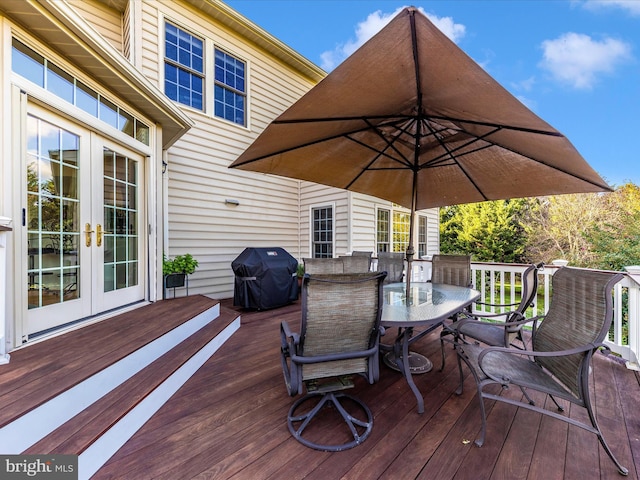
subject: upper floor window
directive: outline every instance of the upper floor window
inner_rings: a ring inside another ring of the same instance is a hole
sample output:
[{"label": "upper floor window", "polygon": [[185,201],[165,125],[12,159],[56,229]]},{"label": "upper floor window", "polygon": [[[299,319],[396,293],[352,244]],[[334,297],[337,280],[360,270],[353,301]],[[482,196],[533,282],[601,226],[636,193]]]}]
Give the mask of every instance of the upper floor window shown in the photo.
[{"label": "upper floor window", "polygon": [[12,42],[12,71],[42,88],[59,98],[79,108],[133,138],[149,146],[149,126],[72,75],[65,70],[14,38]]},{"label": "upper floor window", "polygon": [[165,93],[170,99],[199,110],[204,110],[204,41],[170,23],[165,23]]},{"label": "upper floor window", "polygon": [[326,206],[324,207],[312,208],[312,258],[332,258],[334,253],[333,242],[333,206]]},{"label": "upper floor window", "polygon": [[246,70],[244,62],[221,50],[215,49],[215,73],[214,96],[214,112],[215,116],[225,119],[240,125],[246,125],[246,79],[245,74]]}]

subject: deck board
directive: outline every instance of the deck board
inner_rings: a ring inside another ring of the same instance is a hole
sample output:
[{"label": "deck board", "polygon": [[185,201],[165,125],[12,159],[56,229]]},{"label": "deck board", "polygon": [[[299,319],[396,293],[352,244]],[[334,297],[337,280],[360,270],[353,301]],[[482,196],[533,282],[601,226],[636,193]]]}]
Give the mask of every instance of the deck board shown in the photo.
[{"label": "deck board", "polygon": [[[92,478],[96,479],[239,480],[283,479],[457,479],[604,479],[621,478],[593,434],[552,419],[498,402],[487,401],[488,434],[482,449],[472,445],[480,429],[478,402],[472,377],[465,371],[463,395],[454,394],[459,381],[455,354],[449,346],[445,370],[439,373],[440,347],[438,332],[432,332],[412,346],[437,364],[432,372],[414,377],[425,400],[425,413],[417,414],[415,399],[400,374],[381,365],[381,380],[372,386],[359,377],[351,394],[363,400],[372,410],[376,421],[370,437],[359,447],[340,453],[319,452],[302,446],[290,436],[285,417],[294,399],[286,395],[280,363],[279,321],[286,320],[297,331],[301,309],[297,303],[269,311],[238,311],[242,315],[240,328],[196,373]],[[640,412],[636,404],[640,394],[638,376],[618,362],[598,354],[594,360],[594,395],[598,416],[613,451],[630,471],[629,478],[637,478],[640,461]],[[24,399],[35,392],[42,393],[48,377],[67,362],[75,372],[84,370],[74,357],[89,355],[90,347],[81,347],[73,352],[63,352],[65,344],[50,340],[53,354],[48,357],[45,350],[36,351],[37,345],[11,354],[12,373],[0,368],[0,386],[10,386],[0,397],[0,401]],[[76,334],[86,345],[104,345],[107,337],[113,350],[126,349],[156,332],[142,320],[130,321],[130,339],[123,341],[125,326],[107,328],[107,322],[97,330],[83,329]],[[572,406],[568,414],[581,419],[586,415],[585,410]],[[335,433],[327,424],[318,428],[318,433],[329,438]],[[501,393],[517,397],[523,394],[516,388]],[[166,317],[169,324],[181,312],[178,308]],[[105,352],[94,361],[107,364],[109,355]],[[533,400],[554,407],[540,394]],[[384,343],[393,342],[393,331],[383,338]],[[223,307],[234,309],[229,300],[223,300]],[[114,398],[107,409],[119,403]]]},{"label": "deck board", "polygon": [[187,298],[160,302],[128,312],[108,320],[93,324],[12,352],[10,363],[0,369],[0,426],[43,403],[63,391],[77,384],[92,374],[110,365],[154,339],[219,302],[201,295]]},{"label": "deck board", "polygon": [[[454,394],[459,381],[455,354],[448,348],[445,371],[439,372],[439,338],[436,331],[415,343],[414,348],[432,358],[436,365],[433,371],[416,377],[416,384],[425,397],[425,414],[417,414],[415,399],[399,374],[381,365],[381,380],[373,386],[359,378],[351,393],[367,403],[374,413],[375,423],[371,436],[361,445],[345,452],[330,453],[311,450],[297,443],[287,431],[286,414],[293,401],[286,393],[279,360],[279,322],[284,319],[296,330],[299,323],[299,305],[295,304],[275,310],[258,312],[242,311],[242,327],[165,406],[93,478],[216,479],[252,480],[289,478],[310,480],[423,478],[456,479],[620,478],[614,466],[603,452],[594,435],[541,415],[498,402],[487,402],[488,424],[487,438],[482,449],[472,445],[481,426],[473,378],[465,372],[465,389],[462,397]],[[607,428],[606,434],[615,452],[630,470],[630,478],[637,478],[638,444],[633,440],[640,437],[640,415],[633,399],[640,398],[640,386],[634,373],[598,354],[594,361],[598,412]],[[520,390],[510,389],[502,394],[521,396]],[[577,407],[569,411],[573,415],[584,415]],[[390,343],[394,335],[390,331],[383,341]],[[543,395],[534,397],[537,402],[545,402]],[[332,435],[331,430],[319,434]]]}]

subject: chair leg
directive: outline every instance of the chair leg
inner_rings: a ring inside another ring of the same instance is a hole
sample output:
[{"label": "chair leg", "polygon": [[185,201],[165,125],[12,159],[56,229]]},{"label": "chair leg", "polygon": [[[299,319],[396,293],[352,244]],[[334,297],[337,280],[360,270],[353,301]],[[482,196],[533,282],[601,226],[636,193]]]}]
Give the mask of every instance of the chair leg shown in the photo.
[{"label": "chair leg", "polygon": [[[445,342],[453,344],[454,350],[457,338],[455,332],[448,330],[443,324],[443,328],[440,334],[441,352],[441,366],[439,370],[441,373],[444,369],[445,365],[445,348],[444,346]],[[455,338],[452,340],[446,339],[444,338],[448,336],[452,336]]]},{"label": "chair leg", "polygon": [[561,406],[555,398],[551,395],[549,395],[549,396],[556,406],[559,412],[564,412],[564,407]]},{"label": "chair leg", "polygon": [[609,447],[601,431],[595,416],[589,399],[587,397],[585,404],[591,423],[594,429],[600,443],[609,457],[615,464],[620,474],[626,476],[628,475],[628,469],[621,465]]},{"label": "chair leg", "polygon": [[441,373],[444,369],[445,365],[445,359],[444,340],[443,338],[444,332],[440,334],[441,352],[441,366],[439,370]]},{"label": "chair leg", "polygon": [[[526,391],[524,387],[520,386],[520,388],[523,394],[527,400],[530,405],[535,405],[535,403],[529,396]],[[557,402],[556,405],[558,405]],[[554,401],[555,403],[555,398]],[[553,400],[553,397],[552,398]]]},{"label": "chair leg", "polygon": [[[362,402],[348,395],[329,392],[324,394],[318,393],[308,394],[296,401],[292,406],[288,415],[288,426],[290,431],[294,438],[304,445],[317,450],[336,452],[352,448],[362,443],[369,435],[373,426],[373,416],[369,408]],[[310,423],[323,407],[333,406],[341,416],[350,431],[353,441],[342,444],[325,444],[317,443],[303,436],[305,430]],[[359,408],[366,418],[365,420],[358,419],[346,410],[340,401],[340,398],[345,398],[351,400]],[[296,410],[305,403],[317,397],[321,397],[315,406],[305,413],[296,416]],[[297,429],[294,424],[301,423]]]},{"label": "chair leg", "polygon": [[[463,385],[464,379],[462,367],[462,361],[459,354],[457,355],[457,359],[459,374],[459,385],[455,392],[458,395],[462,395],[463,391]],[[454,349],[456,348],[454,344]]]}]

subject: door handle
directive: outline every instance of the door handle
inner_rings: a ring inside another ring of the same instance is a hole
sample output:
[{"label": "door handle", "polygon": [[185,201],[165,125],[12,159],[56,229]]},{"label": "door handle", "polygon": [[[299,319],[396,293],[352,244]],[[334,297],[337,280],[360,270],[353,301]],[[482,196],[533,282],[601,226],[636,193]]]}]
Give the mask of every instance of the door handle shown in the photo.
[{"label": "door handle", "polygon": [[96,228],[96,244],[97,248],[102,246],[103,235],[108,234],[112,233],[111,232],[103,231],[101,224],[98,224]]},{"label": "door handle", "polygon": [[91,247],[91,234],[93,233],[93,229],[92,231],[90,223],[86,223],[85,226],[85,232],[84,230],[85,236],[85,243],[87,247]]}]

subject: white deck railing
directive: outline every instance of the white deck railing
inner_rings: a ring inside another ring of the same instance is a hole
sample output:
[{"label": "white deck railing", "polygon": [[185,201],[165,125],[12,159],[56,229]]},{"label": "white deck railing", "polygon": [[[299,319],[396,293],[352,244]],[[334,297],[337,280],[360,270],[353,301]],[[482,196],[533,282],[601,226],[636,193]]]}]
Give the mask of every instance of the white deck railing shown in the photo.
[{"label": "white deck railing", "polygon": [[[631,275],[626,273],[622,281],[617,284],[614,291],[614,317],[611,331],[605,343],[618,355],[625,360],[628,368],[640,371],[639,359],[640,355],[640,282],[640,275]],[[499,304],[517,303],[520,299],[519,278],[528,265],[524,264],[511,264],[472,262],[473,285],[477,288],[480,284],[491,288],[478,288],[481,292],[481,302]],[[527,316],[541,315],[547,312],[551,299],[550,278],[560,266],[546,265],[539,271],[539,294]],[[412,281],[428,281],[431,277],[431,262],[427,260],[413,260],[412,265]],[[493,309],[479,310],[474,308],[477,313],[498,313]]]}]

